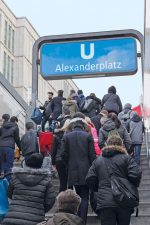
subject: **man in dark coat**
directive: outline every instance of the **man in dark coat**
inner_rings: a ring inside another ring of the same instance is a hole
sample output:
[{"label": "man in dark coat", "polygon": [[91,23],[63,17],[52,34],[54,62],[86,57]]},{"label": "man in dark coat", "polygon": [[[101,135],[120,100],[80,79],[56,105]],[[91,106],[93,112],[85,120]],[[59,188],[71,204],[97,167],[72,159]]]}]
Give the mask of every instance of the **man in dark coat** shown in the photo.
[{"label": "man in dark coat", "polygon": [[[86,182],[90,188],[94,191],[98,191],[97,198],[97,207],[96,212],[100,215],[101,225],[110,225],[114,224],[123,225],[129,225],[130,223],[131,213],[133,212],[133,208],[128,206],[129,207],[124,207],[119,205],[114,199],[112,192],[111,184],[110,182],[110,178],[107,167],[108,166],[115,176],[125,178],[129,180],[135,187],[136,190],[139,185],[141,177],[141,173],[140,169],[136,163],[133,158],[128,155],[126,149],[123,147],[121,138],[115,136],[111,136],[108,141],[108,145],[102,149],[102,156],[97,158],[93,163],[88,173],[86,178]],[[107,164],[106,162],[107,159]]]},{"label": "man in dark coat", "polygon": [[84,130],[84,123],[76,117],[76,122],[74,118],[74,120],[73,126],[71,132],[65,134],[62,140],[62,150],[61,155],[62,159],[66,164],[68,168],[68,186],[74,186],[77,193],[81,198],[81,204],[78,215],[86,222],[88,207],[89,188],[85,185],[85,178],[87,174],[89,168],[93,161],[96,157],[95,153],[94,148],[93,140],[90,134],[85,131]]},{"label": "man in dark coat", "polygon": [[42,131],[45,131],[45,125],[48,120],[49,122],[49,126],[51,125],[52,121],[50,117],[52,109],[51,111],[51,104],[53,97],[53,92],[48,92],[48,100],[45,101],[44,105],[39,107],[41,109],[45,111],[43,111],[42,126]]},{"label": "man in dark coat", "polygon": [[57,120],[57,119],[62,113],[62,101],[65,100],[66,100],[63,96],[63,90],[58,90],[58,96],[53,98],[52,103],[51,101],[51,106],[52,112],[51,116],[53,120]]},{"label": "man in dark coat", "polygon": [[30,156],[30,155],[34,153],[38,153],[39,151],[38,143],[37,138],[37,132],[34,128],[34,124],[31,122],[27,122],[26,125],[26,133],[22,136],[21,140],[21,144],[22,154],[25,158]]},{"label": "man in dark coat", "polygon": [[19,133],[19,129],[17,124],[15,122],[9,121],[4,121],[4,122],[1,128],[0,129],[0,158],[4,159],[3,160],[2,169],[4,173],[10,173],[13,166],[14,158],[15,143],[16,145],[17,143],[18,148],[21,149]]},{"label": "man in dark coat", "polygon": [[108,88],[108,94],[104,95],[104,96],[102,100],[102,109],[104,109],[108,111],[109,113],[112,112],[116,113],[118,116],[118,113],[122,111],[122,104],[120,98],[116,93],[116,88],[113,86],[112,86]]},{"label": "man in dark coat", "polygon": [[55,195],[53,187],[51,183],[51,177],[49,171],[45,169],[41,169],[43,161],[43,156],[38,153],[33,153],[26,161],[26,166],[23,168],[13,168],[13,174],[11,183],[9,187],[9,195],[8,197],[12,199],[11,202],[8,213],[3,221],[3,225],[35,225],[45,219],[45,213],[51,209],[54,204],[55,200]]}]

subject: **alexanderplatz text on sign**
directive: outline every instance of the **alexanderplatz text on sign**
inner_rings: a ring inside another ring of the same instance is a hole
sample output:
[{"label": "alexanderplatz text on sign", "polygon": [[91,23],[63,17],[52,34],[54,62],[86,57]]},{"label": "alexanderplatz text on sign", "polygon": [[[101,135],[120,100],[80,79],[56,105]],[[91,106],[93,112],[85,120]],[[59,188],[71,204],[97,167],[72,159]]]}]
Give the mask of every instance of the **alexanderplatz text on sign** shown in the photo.
[{"label": "alexanderplatz text on sign", "polygon": [[40,54],[41,64],[41,72],[42,76],[46,79],[50,79],[52,78],[56,79],[64,77],[64,79],[68,78],[85,77],[95,77],[100,76],[103,74],[119,75],[120,74],[124,75],[129,74],[133,74],[137,72],[137,55],[136,40],[131,37],[122,37],[120,38],[112,38],[100,40],[80,41],[75,41],[59,43],[50,43],[44,44],[41,48]]}]

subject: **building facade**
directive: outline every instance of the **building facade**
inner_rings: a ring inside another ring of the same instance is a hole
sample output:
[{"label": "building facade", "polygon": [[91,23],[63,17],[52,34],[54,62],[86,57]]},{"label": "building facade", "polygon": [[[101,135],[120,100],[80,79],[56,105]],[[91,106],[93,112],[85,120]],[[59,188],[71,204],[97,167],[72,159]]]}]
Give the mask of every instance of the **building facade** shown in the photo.
[{"label": "building facade", "polygon": [[[34,43],[39,37],[39,36],[35,29],[25,17],[17,18],[13,13],[8,7],[3,0],[1,0],[0,3],[0,71],[5,77],[15,88],[25,101],[29,104],[31,98],[32,76],[32,48]],[[39,73],[39,77],[38,98],[39,102],[42,103],[46,100],[48,91],[52,91],[55,96],[59,89],[64,89],[64,96],[67,97],[71,89],[77,90],[78,88],[75,83],[71,80],[45,81]]]}]

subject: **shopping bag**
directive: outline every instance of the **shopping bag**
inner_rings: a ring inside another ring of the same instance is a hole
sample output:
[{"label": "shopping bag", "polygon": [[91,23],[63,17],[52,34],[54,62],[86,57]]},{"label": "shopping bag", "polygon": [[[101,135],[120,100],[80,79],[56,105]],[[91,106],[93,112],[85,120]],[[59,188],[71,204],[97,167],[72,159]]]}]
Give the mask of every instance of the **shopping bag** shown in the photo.
[{"label": "shopping bag", "polygon": [[51,153],[54,139],[53,134],[52,132],[40,132],[39,135],[39,145],[40,153],[44,155],[44,156],[50,153]]},{"label": "shopping bag", "polygon": [[40,125],[42,120],[42,114],[39,108],[37,107],[36,107],[33,112],[31,116],[31,119],[38,125]]}]

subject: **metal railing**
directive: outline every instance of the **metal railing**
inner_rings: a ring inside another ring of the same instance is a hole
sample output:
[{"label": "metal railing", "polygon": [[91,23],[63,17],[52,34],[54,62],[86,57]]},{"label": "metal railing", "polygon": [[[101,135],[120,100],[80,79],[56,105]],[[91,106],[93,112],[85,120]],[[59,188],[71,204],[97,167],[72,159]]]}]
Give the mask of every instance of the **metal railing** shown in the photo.
[{"label": "metal railing", "polygon": [[148,162],[149,168],[150,166],[150,154],[149,141],[149,133],[148,129],[145,129],[145,139],[146,149]]}]

